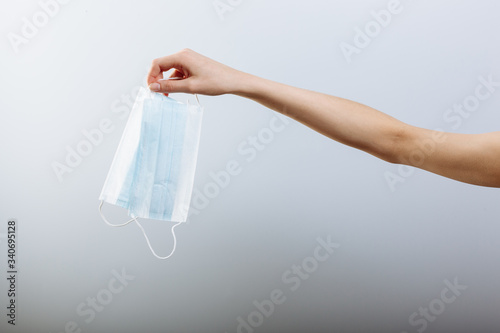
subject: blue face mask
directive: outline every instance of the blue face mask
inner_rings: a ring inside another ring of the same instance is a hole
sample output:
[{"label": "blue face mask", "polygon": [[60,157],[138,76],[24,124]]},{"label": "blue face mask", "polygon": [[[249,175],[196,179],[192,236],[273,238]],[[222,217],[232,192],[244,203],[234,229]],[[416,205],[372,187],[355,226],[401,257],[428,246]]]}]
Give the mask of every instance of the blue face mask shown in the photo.
[{"label": "blue face mask", "polygon": [[[99,210],[105,222],[113,226],[123,226],[135,220],[143,232],[151,250],[156,257],[163,259],[170,257],[175,250],[175,239],[174,228],[181,223],[186,221],[190,204],[197,158],[203,110],[201,106],[187,105],[158,93],[152,93],[147,89],[141,88],[130,115],[101,193]],[[144,218],[178,222],[171,227],[174,238],[174,247],[169,256],[159,257],[152,248],[148,238],[137,218]],[[110,224],[102,214],[101,208],[104,201],[127,209],[131,220],[119,225]]]}]

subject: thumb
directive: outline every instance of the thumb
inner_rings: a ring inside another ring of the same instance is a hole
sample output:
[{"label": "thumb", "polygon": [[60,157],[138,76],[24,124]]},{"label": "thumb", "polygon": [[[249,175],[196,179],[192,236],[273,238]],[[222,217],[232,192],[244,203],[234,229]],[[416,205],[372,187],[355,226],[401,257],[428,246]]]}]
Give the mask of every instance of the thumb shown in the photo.
[{"label": "thumb", "polygon": [[152,91],[162,93],[182,93],[189,92],[188,89],[188,84],[186,81],[189,79],[179,79],[181,80],[173,79],[166,79],[164,80],[160,80],[157,82],[153,83],[149,85],[149,89]]}]

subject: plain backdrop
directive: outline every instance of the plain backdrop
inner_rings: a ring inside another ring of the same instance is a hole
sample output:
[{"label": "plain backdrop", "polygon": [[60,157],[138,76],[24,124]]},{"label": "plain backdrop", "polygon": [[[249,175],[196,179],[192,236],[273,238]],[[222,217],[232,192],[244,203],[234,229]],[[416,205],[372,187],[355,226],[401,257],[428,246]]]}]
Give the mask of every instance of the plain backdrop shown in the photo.
[{"label": "plain backdrop", "polygon": [[[139,229],[134,224],[117,230],[104,224],[98,213],[98,197],[126,122],[130,106],[153,59],[189,48],[235,68],[277,81],[362,102],[415,126],[464,133],[498,131],[500,122],[500,87],[475,106],[473,97],[482,77],[500,83],[499,2],[494,0],[462,1],[400,0],[399,11],[381,24],[374,19],[393,2],[386,0],[324,1],[204,0],[123,1],[71,1],[66,4],[32,1],[2,2],[0,13],[0,78],[0,267],[7,276],[7,219],[18,220],[17,326],[7,324],[7,279],[0,281],[0,331],[5,332],[382,332],[499,332],[500,276],[499,266],[500,190],[467,185],[418,170],[403,169],[334,142],[292,120],[281,130],[268,134],[274,114],[256,103],[233,96],[199,97],[205,109],[194,191],[210,189],[208,203],[199,198],[197,213],[191,212],[189,222],[177,228],[178,248],[171,260],[159,261],[152,256]],[[168,253],[173,245],[169,222],[143,222],[158,253]],[[228,161],[237,161],[242,171],[214,191],[214,176],[226,168]],[[69,152],[80,147],[86,154],[58,179],[53,165],[65,164]],[[360,44],[359,31],[369,27],[372,37],[347,60],[340,46]],[[321,238],[340,245],[322,262],[313,256]],[[97,129],[103,120],[113,127],[88,147],[85,134]],[[128,218],[125,211],[109,205],[103,210],[116,224]],[[451,298],[446,281],[464,286],[452,302],[444,302],[443,293]],[[252,159],[240,149],[249,148],[253,136],[262,140]],[[117,293],[116,273],[126,272],[129,279]],[[272,291],[282,291],[282,304],[268,305]],[[452,108],[465,102],[474,110],[461,115]],[[392,189],[386,175],[400,176]],[[191,96],[175,93],[172,97],[184,102]],[[35,21],[38,32],[23,27]],[[300,286],[289,282],[286,277],[300,281]]]}]

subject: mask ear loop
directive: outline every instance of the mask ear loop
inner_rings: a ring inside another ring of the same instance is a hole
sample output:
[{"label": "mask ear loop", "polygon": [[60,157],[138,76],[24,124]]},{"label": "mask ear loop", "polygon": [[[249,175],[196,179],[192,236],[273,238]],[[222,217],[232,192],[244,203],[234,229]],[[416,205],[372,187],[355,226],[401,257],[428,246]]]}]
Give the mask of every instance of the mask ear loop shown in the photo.
[{"label": "mask ear loop", "polygon": [[141,230],[147,242],[149,248],[153,255],[157,258],[162,260],[167,259],[173,255],[176,249],[176,242],[177,244],[174,228],[180,224],[183,222],[179,222],[172,226],[171,231],[173,238],[174,242],[172,250],[170,254],[164,257],[160,257],[154,250],[151,245],[150,241],[144,229],[137,219],[133,218],[132,220],[135,221]]},{"label": "mask ear loop", "polygon": [[173,248],[170,254],[164,257],[160,257],[154,250],[151,245],[150,241],[144,229],[137,219],[136,217],[135,217],[128,221],[122,224],[111,224],[105,217],[102,212],[102,206],[104,202],[104,201],[101,200],[99,207],[99,212],[104,222],[110,226],[115,227],[121,227],[125,226],[134,221],[135,221],[138,226],[141,230],[147,242],[149,248],[153,255],[157,258],[162,260],[167,259],[173,255],[176,249],[176,242],[177,244],[174,228],[180,224],[183,222],[179,222],[172,226],[171,231],[173,238],[174,241]]},{"label": "mask ear loop", "polygon": [[102,212],[102,206],[104,202],[104,201],[101,200],[99,207],[99,211],[100,215],[104,222],[110,226],[115,227],[121,227],[125,226],[134,221],[134,218],[122,224],[111,224],[105,217]]}]

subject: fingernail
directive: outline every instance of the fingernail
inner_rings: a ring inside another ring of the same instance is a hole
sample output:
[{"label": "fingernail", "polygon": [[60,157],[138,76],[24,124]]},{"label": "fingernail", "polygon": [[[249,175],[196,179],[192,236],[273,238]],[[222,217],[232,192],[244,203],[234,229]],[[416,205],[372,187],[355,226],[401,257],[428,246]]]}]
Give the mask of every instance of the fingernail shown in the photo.
[{"label": "fingernail", "polygon": [[158,83],[153,83],[149,85],[149,89],[156,92],[160,90],[160,84]]}]

